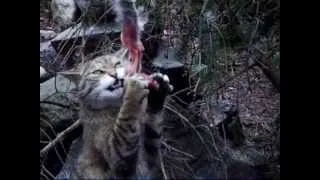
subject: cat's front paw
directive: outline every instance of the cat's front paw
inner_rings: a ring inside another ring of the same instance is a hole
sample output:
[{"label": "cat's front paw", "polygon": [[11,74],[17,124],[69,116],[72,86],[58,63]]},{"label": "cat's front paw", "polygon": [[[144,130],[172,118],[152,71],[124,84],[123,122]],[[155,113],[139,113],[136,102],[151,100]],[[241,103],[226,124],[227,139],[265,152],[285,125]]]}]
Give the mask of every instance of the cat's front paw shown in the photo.
[{"label": "cat's front paw", "polygon": [[125,97],[136,97],[136,99],[140,99],[144,97],[148,94],[149,90],[147,89],[149,82],[149,80],[145,78],[146,77],[141,74],[133,74],[135,75],[126,78],[125,81],[124,88],[125,86]]},{"label": "cat's front paw", "polygon": [[170,83],[169,77],[167,75],[159,73],[155,73],[151,75],[151,85],[149,82],[149,87],[150,91],[148,97],[148,111],[153,112],[158,112],[162,110],[164,103],[165,99],[169,93],[173,91],[173,87]]},{"label": "cat's front paw", "polygon": [[147,80],[143,74],[139,74],[137,73],[133,75],[126,78],[125,87],[129,89],[135,89],[136,91],[146,89],[148,86],[148,78]]}]

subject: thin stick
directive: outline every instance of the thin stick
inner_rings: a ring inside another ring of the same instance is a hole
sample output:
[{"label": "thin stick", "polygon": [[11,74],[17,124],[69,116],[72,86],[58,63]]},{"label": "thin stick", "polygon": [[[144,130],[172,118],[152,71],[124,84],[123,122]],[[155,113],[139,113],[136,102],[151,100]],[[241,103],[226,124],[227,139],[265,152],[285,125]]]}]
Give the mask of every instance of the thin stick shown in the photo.
[{"label": "thin stick", "polygon": [[167,105],[166,105],[163,107],[170,111],[174,113],[179,116],[182,120],[186,121],[188,124],[194,131],[199,138],[202,143],[206,148],[209,154],[212,156],[212,153],[211,155],[210,150],[205,142],[203,138],[199,132],[196,128],[189,120],[190,119],[188,119],[180,113],[175,110],[169,106]]},{"label": "thin stick", "polygon": [[45,177],[46,180],[50,180],[50,179],[47,175],[46,176],[44,172],[40,172],[40,173],[44,179]]},{"label": "thin stick", "polygon": [[175,148],[172,146],[163,141],[162,140],[162,144],[169,149],[173,150],[174,151],[182,154],[191,158],[195,158],[193,155],[182,151],[176,148]]},{"label": "thin stick", "polygon": [[164,165],[163,161],[163,157],[161,152],[161,150],[159,154],[160,158],[160,163],[162,172],[165,180],[169,179],[168,178],[166,174]]},{"label": "thin stick", "polygon": [[44,155],[60,141],[63,140],[66,135],[75,129],[80,126],[80,120],[78,120],[75,122],[70,126],[62,132],[58,134],[54,140],[52,141],[40,151],[40,156],[42,157]]},{"label": "thin stick", "polygon": [[[58,151],[56,147],[54,147],[54,149],[61,164],[64,164],[63,158],[61,157],[59,152]],[[40,126],[40,131],[46,136],[47,136],[48,139],[51,140],[51,138]]]},{"label": "thin stick", "polygon": [[[178,166],[172,162],[168,161],[168,163],[170,163],[172,167],[178,170],[184,174],[184,175],[188,175],[186,171],[182,168]],[[174,172],[173,174],[175,174]]]},{"label": "thin stick", "polygon": [[196,93],[198,88],[199,83],[201,78],[199,77],[193,90],[194,93]]},{"label": "thin stick", "polygon": [[52,178],[54,179],[55,177],[48,169],[47,170],[45,166],[42,166],[43,169],[46,173],[47,174]]},{"label": "thin stick", "polygon": [[185,88],[178,91],[168,96],[172,96],[177,95],[184,92],[192,89],[194,87],[191,86],[186,88]]},{"label": "thin stick", "polygon": [[[46,120],[41,120],[48,125],[55,136],[57,135],[57,134],[52,125]],[[64,146],[62,142],[60,143],[65,154],[66,154],[66,151]],[[51,141],[47,142],[50,143],[50,142]]]}]

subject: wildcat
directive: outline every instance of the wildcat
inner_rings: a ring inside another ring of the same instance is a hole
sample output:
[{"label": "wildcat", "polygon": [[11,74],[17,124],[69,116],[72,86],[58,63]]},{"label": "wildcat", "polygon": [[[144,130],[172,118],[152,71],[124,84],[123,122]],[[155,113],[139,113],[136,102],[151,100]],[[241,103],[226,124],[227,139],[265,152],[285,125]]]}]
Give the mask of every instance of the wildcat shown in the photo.
[{"label": "wildcat", "polygon": [[159,176],[159,156],[161,132],[162,115],[162,111],[166,96],[172,89],[167,76],[159,73],[155,73],[150,76],[152,80],[158,82],[158,88],[148,88],[149,79],[139,73],[127,78],[125,68],[129,60],[125,57],[126,51],[121,50],[116,53],[95,58],[92,62],[88,63],[81,73],[70,73],[66,72],[61,74],[71,79],[77,84],[79,89],[80,111],[80,120],[83,125],[82,148],[79,155],[75,160],[74,166],[69,175],[70,179],[98,179],[121,178],[153,178]]}]

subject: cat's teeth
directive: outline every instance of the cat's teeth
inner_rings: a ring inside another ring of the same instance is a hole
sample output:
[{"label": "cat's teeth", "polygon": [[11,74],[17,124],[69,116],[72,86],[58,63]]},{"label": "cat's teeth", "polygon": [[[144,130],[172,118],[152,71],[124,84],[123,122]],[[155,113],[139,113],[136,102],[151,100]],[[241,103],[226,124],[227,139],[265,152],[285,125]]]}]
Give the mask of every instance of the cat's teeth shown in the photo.
[{"label": "cat's teeth", "polygon": [[116,80],[108,75],[106,75],[99,81],[99,85],[100,84],[98,88],[101,90],[106,88],[112,85],[115,81]]},{"label": "cat's teeth", "polygon": [[121,67],[122,68],[118,68],[116,69],[117,73],[117,78],[122,79],[124,78],[126,73],[125,68]]}]

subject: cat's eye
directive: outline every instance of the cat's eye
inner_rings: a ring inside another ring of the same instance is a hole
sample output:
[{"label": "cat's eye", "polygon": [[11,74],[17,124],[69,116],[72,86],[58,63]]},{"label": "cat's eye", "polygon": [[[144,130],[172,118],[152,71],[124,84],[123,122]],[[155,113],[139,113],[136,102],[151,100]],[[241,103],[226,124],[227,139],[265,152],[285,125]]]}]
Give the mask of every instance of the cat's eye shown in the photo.
[{"label": "cat's eye", "polygon": [[106,72],[102,70],[96,70],[92,72],[94,73],[92,74],[104,74]]},{"label": "cat's eye", "polygon": [[116,62],[114,66],[116,67],[122,64],[120,63],[122,62],[117,61],[119,62]]}]

